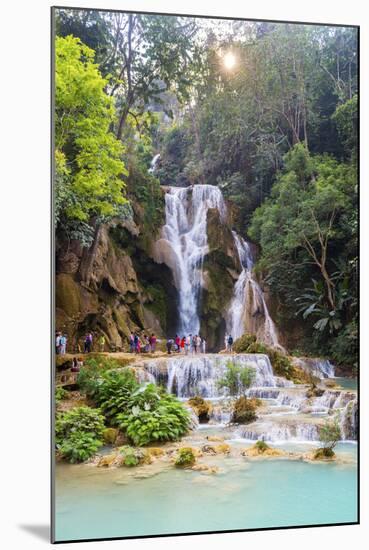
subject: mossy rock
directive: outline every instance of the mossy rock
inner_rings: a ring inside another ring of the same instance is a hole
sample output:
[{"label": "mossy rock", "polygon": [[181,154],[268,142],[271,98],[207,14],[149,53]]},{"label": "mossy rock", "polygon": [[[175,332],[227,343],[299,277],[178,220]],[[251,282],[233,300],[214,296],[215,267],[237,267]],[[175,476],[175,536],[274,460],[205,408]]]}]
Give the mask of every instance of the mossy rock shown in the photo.
[{"label": "mossy rock", "polygon": [[212,410],[212,405],[200,396],[196,396],[189,399],[188,402],[189,405],[194,411],[198,417],[200,423],[207,423],[210,418],[210,414]]},{"label": "mossy rock", "polygon": [[117,453],[112,453],[101,457],[97,465],[99,467],[110,467],[114,465],[117,459],[118,455]]},{"label": "mossy rock", "polygon": [[103,433],[103,440],[106,445],[114,445],[115,442],[117,438],[118,432],[118,430],[114,428],[106,428]]},{"label": "mossy rock", "polygon": [[261,404],[260,400],[256,399],[249,399],[245,396],[241,396],[235,401],[232,416],[232,422],[241,424],[245,424],[253,422],[257,419],[256,411],[257,407]]},{"label": "mossy rock", "polygon": [[56,307],[64,311],[69,317],[74,318],[79,316],[81,309],[81,303],[80,288],[71,275],[64,273],[59,273],[56,278],[56,291],[55,295],[56,299]]},{"label": "mossy rock", "polygon": [[231,450],[231,446],[225,443],[223,443],[216,446],[215,445],[215,450],[217,454],[223,454],[227,455],[230,454]]},{"label": "mossy rock", "polygon": [[315,452],[313,458],[316,460],[330,460],[334,459],[336,455],[335,454],[333,450],[334,449],[329,448],[321,447],[323,448],[318,448]]},{"label": "mossy rock", "polygon": [[196,462],[196,457],[194,451],[191,447],[184,447],[179,449],[174,463],[176,467],[187,468],[192,467]]},{"label": "mossy rock", "polygon": [[146,449],[147,453],[152,457],[158,458],[164,456],[165,454],[165,450],[159,447],[150,447]]}]

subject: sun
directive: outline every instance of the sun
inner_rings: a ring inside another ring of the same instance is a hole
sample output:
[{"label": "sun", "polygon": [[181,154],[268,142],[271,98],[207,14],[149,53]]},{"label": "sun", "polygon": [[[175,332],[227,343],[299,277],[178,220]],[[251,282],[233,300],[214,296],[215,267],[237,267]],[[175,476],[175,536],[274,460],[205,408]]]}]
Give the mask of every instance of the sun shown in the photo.
[{"label": "sun", "polygon": [[226,69],[229,70],[233,69],[236,64],[236,59],[235,55],[231,52],[229,52],[225,54],[223,58],[223,62]]}]

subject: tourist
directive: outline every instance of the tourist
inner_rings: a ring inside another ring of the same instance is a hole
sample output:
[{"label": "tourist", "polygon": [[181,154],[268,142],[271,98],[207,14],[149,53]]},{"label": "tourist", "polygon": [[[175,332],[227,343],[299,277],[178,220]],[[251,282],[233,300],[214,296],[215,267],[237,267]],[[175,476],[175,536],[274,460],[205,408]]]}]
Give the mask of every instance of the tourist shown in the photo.
[{"label": "tourist", "polygon": [[190,335],[186,337],[185,342],[185,355],[189,355],[188,354],[190,350],[191,343],[191,339]]},{"label": "tourist", "polygon": [[104,352],[105,344],[105,336],[103,335],[102,334],[99,338],[99,346],[100,352]]},{"label": "tourist", "polygon": [[174,340],[170,338],[169,340],[168,338],[166,345],[168,355],[169,354],[171,354],[172,347],[173,341]]},{"label": "tourist", "polygon": [[139,337],[135,332],[134,334],[134,347],[135,353],[140,353],[141,345],[141,343]]},{"label": "tourist", "polygon": [[91,331],[86,334],[84,345],[84,352],[86,353],[90,353],[92,350],[92,345],[93,339]]},{"label": "tourist", "polygon": [[224,339],[225,345],[225,351],[228,351],[228,336],[226,332],[225,337],[225,341]]},{"label": "tourist", "polygon": [[201,343],[202,341],[200,336],[198,334],[196,341],[196,348],[198,353],[202,352],[201,351]]},{"label": "tourist", "polygon": [[150,351],[150,344],[149,339],[147,335],[144,335],[144,352],[147,353]]},{"label": "tourist", "polygon": [[150,348],[152,353],[155,353],[157,340],[157,339],[153,332],[150,338]]},{"label": "tourist", "polygon": [[206,353],[206,342],[205,338],[202,338],[201,347],[203,355],[204,354]]},{"label": "tourist", "polygon": [[194,335],[192,339],[193,353],[197,354],[197,349],[198,337],[197,335]]},{"label": "tourist", "polygon": [[59,342],[60,342],[60,349],[59,353],[62,355],[65,355],[66,353],[67,340],[67,336],[65,334],[61,334]]},{"label": "tourist", "polygon": [[176,352],[180,352],[180,348],[181,340],[177,333],[175,337]]},{"label": "tourist", "polygon": [[129,340],[130,349],[130,353],[133,353],[135,350],[135,334],[131,332]]},{"label": "tourist", "polygon": [[230,334],[227,341],[228,345],[228,351],[233,352],[233,339],[231,335]]},{"label": "tourist", "polygon": [[56,337],[55,344],[56,354],[60,354],[60,345],[61,334],[60,332],[56,332]]},{"label": "tourist", "polygon": [[181,350],[182,354],[184,352],[186,339],[185,336],[183,336],[180,343]]}]

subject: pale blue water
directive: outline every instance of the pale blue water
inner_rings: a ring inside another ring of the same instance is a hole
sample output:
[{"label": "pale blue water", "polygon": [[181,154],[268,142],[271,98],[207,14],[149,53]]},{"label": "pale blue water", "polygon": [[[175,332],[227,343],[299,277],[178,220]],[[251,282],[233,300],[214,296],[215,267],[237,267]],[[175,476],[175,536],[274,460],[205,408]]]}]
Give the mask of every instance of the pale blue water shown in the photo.
[{"label": "pale blue water", "polygon": [[349,390],[357,390],[357,378],[356,378],[337,377],[333,379],[334,382],[343,388]]},{"label": "pale blue water", "polygon": [[[224,473],[215,475],[205,475],[198,472],[178,470],[171,466],[157,475],[146,479],[134,479],[132,469],[122,468],[114,470],[99,469],[89,466],[75,466],[61,465],[57,467],[56,494],[56,540],[116,537],[242,529],[334,523],[347,523],[357,521],[357,474],[356,463],[346,464],[311,464],[300,461],[278,460],[248,462],[242,458],[214,458],[205,462],[224,466]],[[353,457],[356,452],[356,445],[340,444],[337,450],[344,456]]]}]

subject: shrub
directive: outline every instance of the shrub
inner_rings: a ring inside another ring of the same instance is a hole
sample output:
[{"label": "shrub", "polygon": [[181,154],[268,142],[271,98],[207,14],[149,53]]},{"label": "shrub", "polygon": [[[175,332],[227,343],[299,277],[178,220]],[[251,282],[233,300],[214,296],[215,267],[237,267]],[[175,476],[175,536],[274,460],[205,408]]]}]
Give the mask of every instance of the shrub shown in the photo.
[{"label": "shrub", "polygon": [[86,359],[84,365],[79,372],[77,380],[81,390],[85,392],[88,397],[94,398],[96,392],[101,383],[102,375],[109,370],[121,368],[120,367],[119,363],[112,359],[103,355],[94,354],[92,357],[90,356]]},{"label": "shrub", "polygon": [[240,365],[239,365],[231,360],[226,363],[226,371],[224,375],[218,382],[218,388],[227,388],[231,396],[235,396],[245,392],[251,385],[255,375],[254,369]]},{"label": "shrub", "polygon": [[175,466],[180,467],[190,467],[194,465],[196,461],[196,458],[192,448],[188,447],[184,447],[179,449],[175,462]]},{"label": "shrub", "polygon": [[94,400],[101,410],[107,419],[112,425],[116,425],[117,421],[116,416],[128,407],[130,396],[140,387],[132,370],[128,369],[105,371],[96,387],[94,395]]},{"label": "shrub", "polygon": [[252,344],[256,343],[256,335],[252,334],[245,333],[239,338],[234,342],[233,349],[236,353],[248,353],[249,346]]},{"label": "shrub", "polygon": [[103,444],[104,419],[98,410],[95,410],[88,407],[79,407],[69,411],[57,414],[55,430],[56,447],[62,457],[73,463],[85,461],[93,455]]},{"label": "shrub", "polygon": [[255,444],[256,449],[257,447],[258,452],[263,453],[269,449],[270,447],[262,440],[258,440]]},{"label": "shrub", "polygon": [[116,420],[119,427],[126,432],[127,436],[135,445],[140,446],[148,444],[155,441],[161,441],[176,440],[188,431],[190,423],[190,417],[189,413],[186,409],[175,397],[160,390],[153,384],[149,384],[145,387],[141,387],[132,394],[127,402],[126,409],[116,416]]},{"label": "shrub", "polygon": [[341,432],[339,424],[337,418],[332,421],[328,420],[320,429],[319,436],[320,442],[323,443],[323,448],[325,453],[332,451],[340,439],[341,437]]},{"label": "shrub", "polygon": [[68,395],[68,393],[63,387],[59,386],[55,388],[55,401],[57,405],[61,400],[63,400],[67,399]]},{"label": "shrub", "polygon": [[232,416],[232,422],[244,424],[252,422],[257,419],[256,410],[261,403],[259,399],[249,399],[244,396],[241,396],[235,401]]}]

